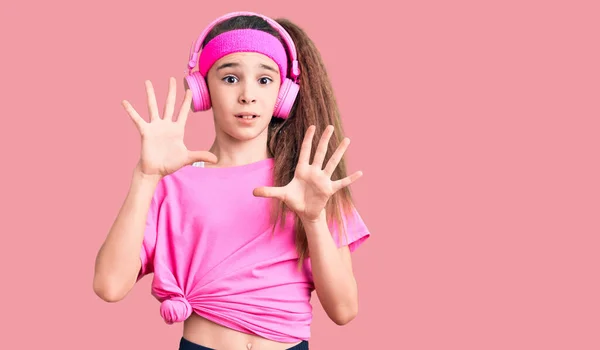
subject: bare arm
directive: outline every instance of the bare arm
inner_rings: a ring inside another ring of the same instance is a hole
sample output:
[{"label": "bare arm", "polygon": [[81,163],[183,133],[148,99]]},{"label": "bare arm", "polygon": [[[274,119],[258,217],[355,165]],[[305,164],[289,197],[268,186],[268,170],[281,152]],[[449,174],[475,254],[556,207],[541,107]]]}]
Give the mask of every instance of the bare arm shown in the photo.
[{"label": "bare arm", "polygon": [[306,232],[315,288],[320,301],[329,318],[339,325],[347,324],[356,316],[358,308],[357,285],[353,272],[349,246],[337,247],[327,224],[325,208],[328,201],[335,192],[349,185],[362,176],[362,172],[358,171],[341,179],[332,181],[331,177],[349,143],[349,139],[344,138],[323,169],[323,162],[326,155],[328,142],[334,130],[333,125],[328,126],[322,136],[311,164],[310,157],[313,139],[316,127],[312,124],[306,132],[293,178],[287,185],[278,187],[262,186],[254,189],[253,194],[261,197],[276,198],[282,201],[300,217]]},{"label": "bare arm", "polygon": [[113,302],[123,299],[135,284],[141,266],[140,253],[144,236],[145,225],[153,194],[160,179],[160,176],[152,176],[144,175],[137,166],[133,173],[130,189],[120,210],[104,242],[99,250],[96,258],[93,284],[94,292],[103,300]]},{"label": "bare arm", "polygon": [[357,283],[353,274],[351,257],[348,246],[337,247],[323,215],[318,221],[303,221],[306,232],[310,254],[313,277],[318,298],[329,318],[339,325],[345,325],[357,316],[358,308]]},{"label": "bare arm", "polygon": [[142,139],[141,157],[133,172],[131,186],[124,202],[111,228],[96,257],[93,284],[94,291],[103,300],[113,302],[123,299],[135,284],[141,265],[140,253],[144,237],[145,226],[153,195],[161,178],[176,171],[182,167],[195,161],[216,162],[218,157],[208,151],[189,151],[183,142],[184,130],[192,99],[191,90],[186,90],[181,109],[175,121],[174,110],[176,82],[172,76],[169,80],[169,89],[163,117],[159,115],[154,89],[150,81],[145,81],[148,99],[149,121],[143,119],[127,100],[123,100],[122,104],[139,131]]}]

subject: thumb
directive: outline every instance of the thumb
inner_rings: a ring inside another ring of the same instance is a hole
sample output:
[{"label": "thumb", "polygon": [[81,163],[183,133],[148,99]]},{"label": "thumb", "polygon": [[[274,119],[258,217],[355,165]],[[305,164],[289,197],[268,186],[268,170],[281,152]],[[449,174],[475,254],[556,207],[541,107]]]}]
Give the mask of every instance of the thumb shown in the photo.
[{"label": "thumb", "polygon": [[280,200],[284,200],[285,196],[285,191],[283,187],[276,187],[262,186],[264,187],[259,187],[254,189],[253,191],[253,195],[257,197],[274,198],[276,198]]},{"label": "thumb", "polygon": [[206,151],[189,151],[188,156],[188,163],[192,163],[201,161],[203,162],[216,163],[218,159],[216,155],[210,152]]}]

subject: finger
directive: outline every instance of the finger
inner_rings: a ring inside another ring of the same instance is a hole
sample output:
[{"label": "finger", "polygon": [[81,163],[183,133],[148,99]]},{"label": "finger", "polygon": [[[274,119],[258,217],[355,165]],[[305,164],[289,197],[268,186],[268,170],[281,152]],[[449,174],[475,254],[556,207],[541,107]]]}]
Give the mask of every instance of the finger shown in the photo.
[{"label": "finger", "polygon": [[176,96],[176,82],[175,78],[171,77],[169,80],[169,88],[164,110],[164,114],[163,118],[166,120],[172,120],[172,118],[174,111],[174,107]]},{"label": "finger", "polygon": [[342,179],[335,181],[332,182],[332,186],[335,193],[336,192],[341,189],[350,185],[360,178],[363,174],[362,171],[356,171],[356,172]]},{"label": "finger", "polygon": [[304,137],[303,143],[302,143],[298,161],[299,165],[301,163],[309,164],[311,152],[313,138],[316,127],[312,124],[307,130]]},{"label": "finger", "polygon": [[185,125],[188,116],[191,110],[192,92],[189,88],[185,92],[184,99],[182,103],[180,111],[177,120],[177,122],[183,124],[181,125]]},{"label": "finger", "polygon": [[350,139],[346,138],[344,138],[340,144],[327,163],[325,168],[324,171],[328,176],[331,176],[339,164],[343,155],[348,147],[350,143]]},{"label": "finger", "polygon": [[259,187],[254,189],[253,191],[253,195],[257,197],[274,198],[281,200],[285,200],[285,191],[284,187],[274,187],[262,186],[264,187]]},{"label": "finger", "polygon": [[145,121],[137,112],[133,107],[127,100],[123,100],[121,103],[125,110],[136,125],[139,129],[145,122]]},{"label": "finger", "polygon": [[216,155],[210,152],[206,151],[189,151],[188,156],[188,164],[191,164],[197,162],[203,162],[216,163],[218,160]]},{"label": "finger", "polygon": [[148,80],[145,81],[147,96],[147,100],[149,113],[151,122],[159,118],[160,118],[159,115],[157,103],[154,89],[151,82]]},{"label": "finger", "polygon": [[333,133],[334,129],[333,125],[328,125],[320,139],[318,146],[316,150],[312,165],[317,166],[322,169],[323,162],[327,152],[330,138]]}]

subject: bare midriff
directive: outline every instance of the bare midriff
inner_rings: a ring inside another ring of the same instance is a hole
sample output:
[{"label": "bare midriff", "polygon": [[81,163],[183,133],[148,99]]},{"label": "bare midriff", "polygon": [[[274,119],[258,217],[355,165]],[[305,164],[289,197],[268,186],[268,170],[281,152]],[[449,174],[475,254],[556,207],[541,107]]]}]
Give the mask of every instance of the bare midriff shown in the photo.
[{"label": "bare midriff", "polygon": [[284,343],[271,340],[255,335],[246,333],[231,329],[213,322],[202,317],[195,313],[193,313],[184,323],[183,337],[189,341],[209,348],[221,350],[285,350],[297,345],[301,341],[290,343]]}]

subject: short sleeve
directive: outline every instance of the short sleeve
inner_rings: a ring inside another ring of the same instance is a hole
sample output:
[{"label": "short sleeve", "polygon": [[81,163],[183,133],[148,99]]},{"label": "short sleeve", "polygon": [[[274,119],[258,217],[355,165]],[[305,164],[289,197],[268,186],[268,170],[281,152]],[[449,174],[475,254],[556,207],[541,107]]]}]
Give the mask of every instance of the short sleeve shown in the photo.
[{"label": "short sleeve", "polygon": [[158,232],[158,223],[159,201],[160,203],[159,194],[160,192],[158,186],[157,189],[153,195],[146,219],[143,240],[140,252],[141,269],[138,273],[137,282],[146,275],[153,272],[153,267],[154,255]]},{"label": "short sleeve", "polygon": [[[331,229],[333,238],[338,248],[344,246],[348,245],[351,253],[353,252],[365,242],[369,238],[371,234],[363,219],[354,205],[348,215],[343,216],[343,223],[345,230],[345,235],[334,222]],[[342,234],[340,239],[340,233]]]}]

